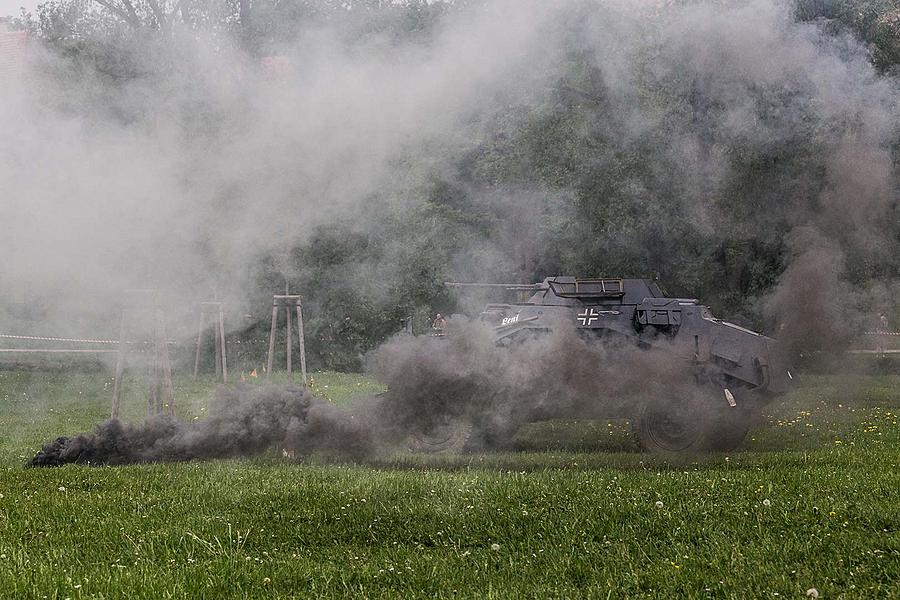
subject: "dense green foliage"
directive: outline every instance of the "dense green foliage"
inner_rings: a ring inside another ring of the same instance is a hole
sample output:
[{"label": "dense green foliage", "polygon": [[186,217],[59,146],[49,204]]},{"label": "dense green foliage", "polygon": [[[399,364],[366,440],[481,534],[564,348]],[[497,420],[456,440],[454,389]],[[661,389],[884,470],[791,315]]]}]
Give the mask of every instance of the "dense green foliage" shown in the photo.
[{"label": "dense green foliage", "polygon": [[[6,433],[0,443],[0,581],[5,597],[54,598],[491,597],[513,598],[626,597],[730,598],[765,597],[800,598],[813,587],[825,598],[897,598],[900,573],[900,487],[897,449],[900,439],[897,377],[805,378],[804,387],[770,408],[764,423],[752,432],[748,450],[724,456],[689,457],[677,463],[633,452],[585,453],[584,448],[622,448],[617,423],[532,425],[518,436],[522,453],[427,457],[402,454],[373,459],[372,464],[336,464],[318,456],[297,463],[271,455],[251,460],[107,468],[73,467],[23,471],[23,460],[48,437],[87,429],[107,411],[110,381],[101,375],[0,372],[0,423]],[[315,373],[316,387],[339,403],[377,385],[358,377]],[[177,381],[182,416],[204,416],[212,382]],[[144,408],[139,391],[131,393],[123,405],[130,418],[138,418]]]},{"label": "dense green foliage", "polygon": [[869,46],[873,63],[882,71],[890,71],[900,66],[900,8],[893,0],[797,0],[797,17],[806,20],[827,19],[829,24],[835,31],[848,30]]}]

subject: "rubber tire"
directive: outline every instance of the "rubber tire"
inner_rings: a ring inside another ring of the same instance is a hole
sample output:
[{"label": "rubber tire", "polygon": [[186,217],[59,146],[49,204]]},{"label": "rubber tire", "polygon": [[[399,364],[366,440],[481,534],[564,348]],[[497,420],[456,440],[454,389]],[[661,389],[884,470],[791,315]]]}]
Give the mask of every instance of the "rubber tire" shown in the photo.
[{"label": "rubber tire", "polygon": [[469,445],[469,450],[500,451],[509,450],[513,449],[513,439],[520,428],[520,423],[516,422],[505,422],[499,424],[495,423],[489,424],[484,424],[477,428],[477,433],[473,434],[472,438]]},{"label": "rubber tire", "polygon": [[471,419],[465,416],[455,416],[445,415],[440,417],[440,422],[428,424],[420,422],[410,427],[406,440],[406,446],[411,452],[432,454],[447,453],[459,453],[466,450],[472,437],[473,423]]},{"label": "rubber tire", "polygon": [[705,449],[709,451],[720,452],[734,451],[740,447],[745,439],[753,421],[753,416],[750,411],[737,407],[732,407],[726,406],[718,409],[714,419],[709,425],[706,434]]},{"label": "rubber tire", "polygon": [[635,435],[642,450],[657,453],[703,452],[710,451],[733,451],[741,445],[749,430],[752,420],[747,411],[738,407],[730,407],[721,399],[722,406],[717,405],[718,394],[708,394],[709,398],[689,398],[671,403],[648,403],[641,407],[634,426]]}]

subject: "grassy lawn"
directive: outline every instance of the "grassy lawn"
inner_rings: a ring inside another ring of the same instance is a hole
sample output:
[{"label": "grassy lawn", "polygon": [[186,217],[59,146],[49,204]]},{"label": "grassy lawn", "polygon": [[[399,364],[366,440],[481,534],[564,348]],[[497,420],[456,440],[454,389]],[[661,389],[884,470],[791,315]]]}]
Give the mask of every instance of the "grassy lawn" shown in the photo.
[{"label": "grassy lawn", "polygon": [[[516,437],[521,452],[454,456],[387,455],[364,465],[331,462],[318,456],[296,463],[273,454],[245,460],[106,468],[74,466],[45,470],[23,470],[21,465],[45,440],[88,429],[107,415],[112,383],[105,373],[0,372],[0,598],[226,598],[389,597],[805,598],[806,589],[816,587],[821,598],[900,598],[900,377],[806,377],[795,392],[769,408],[764,423],[752,432],[744,451],[727,455],[693,456],[674,461],[635,452],[622,422],[550,423],[529,426]],[[314,390],[339,405],[354,395],[378,391],[378,385],[362,376],[315,372]],[[186,418],[203,418],[214,382],[177,380],[178,412]],[[139,419],[144,411],[142,388],[129,385],[123,405],[126,419]]]}]

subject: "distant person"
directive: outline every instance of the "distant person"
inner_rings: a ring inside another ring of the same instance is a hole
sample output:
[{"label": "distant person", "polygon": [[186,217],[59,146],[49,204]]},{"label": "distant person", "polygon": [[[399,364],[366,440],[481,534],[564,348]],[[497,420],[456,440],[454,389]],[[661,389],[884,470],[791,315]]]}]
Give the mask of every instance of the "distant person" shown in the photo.
[{"label": "distant person", "polygon": [[434,321],[432,325],[433,335],[436,336],[443,336],[445,333],[446,325],[446,321],[441,313],[437,313]]},{"label": "distant person", "polygon": [[878,351],[879,355],[883,358],[887,344],[887,340],[889,333],[889,325],[888,320],[884,312],[880,312],[876,328]]},{"label": "distant person", "polygon": [[412,322],[412,318],[410,317],[400,318],[401,330],[402,335],[413,335]]}]

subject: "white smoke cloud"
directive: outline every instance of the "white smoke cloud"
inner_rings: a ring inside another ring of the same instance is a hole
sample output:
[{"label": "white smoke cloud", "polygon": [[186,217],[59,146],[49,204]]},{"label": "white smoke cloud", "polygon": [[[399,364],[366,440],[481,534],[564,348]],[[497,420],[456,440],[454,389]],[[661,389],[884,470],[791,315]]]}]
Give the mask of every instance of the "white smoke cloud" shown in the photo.
[{"label": "white smoke cloud", "polygon": [[[599,75],[594,91],[607,106],[610,130],[624,143],[657,134],[669,149],[666,163],[647,165],[682,195],[700,231],[714,231],[720,225],[713,199],[729,183],[734,145],[760,149],[787,143],[802,133],[830,152],[822,194],[759,205],[780,222],[814,226],[834,236],[848,214],[854,233],[846,236],[849,246],[865,242],[885,253],[896,247],[877,239],[877,226],[897,188],[888,145],[897,138],[897,81],[876,77],[861,47],[850,39],[833,40],[814,25],[794,23],[788,5],[772,0],[743,3],[593,3],[496,0],[454,11],[443,19],[434,36],[400,42],[375,35],[348,43],[345,32],[319,25],[303,32],[296,44],[281,50],[291,65],[280,77],[267,77],[256,62],[215,34],[176,32],[163,50],[156,42],[134,50],[144,74],[125,84],[110,86],[102,73],[72,72],[63,60],[43,55],[32,76],[0,90],[0,286],[28,286],[44,291],[65,291],[88,306],[127,287],[166,287],[182,298],[200,299],[217,287],[220,294],[244,301],[247,269],[265,253],[282,253],[322,224],[343,222],[365,231],[372,211],[417,202],[415,182],[427,173],[439,172],[478,140],[483,125],[516,105],[551,101],[570,52],[589,52]],[[691,122],[682,121],[683,107],[666,105],[671,99],[689,97],[693,89],[702,102]],[[493,256],[505,252],[481,248],[472,255]],[[747,237],[761,234],[756,224],[747,227]]]}]

